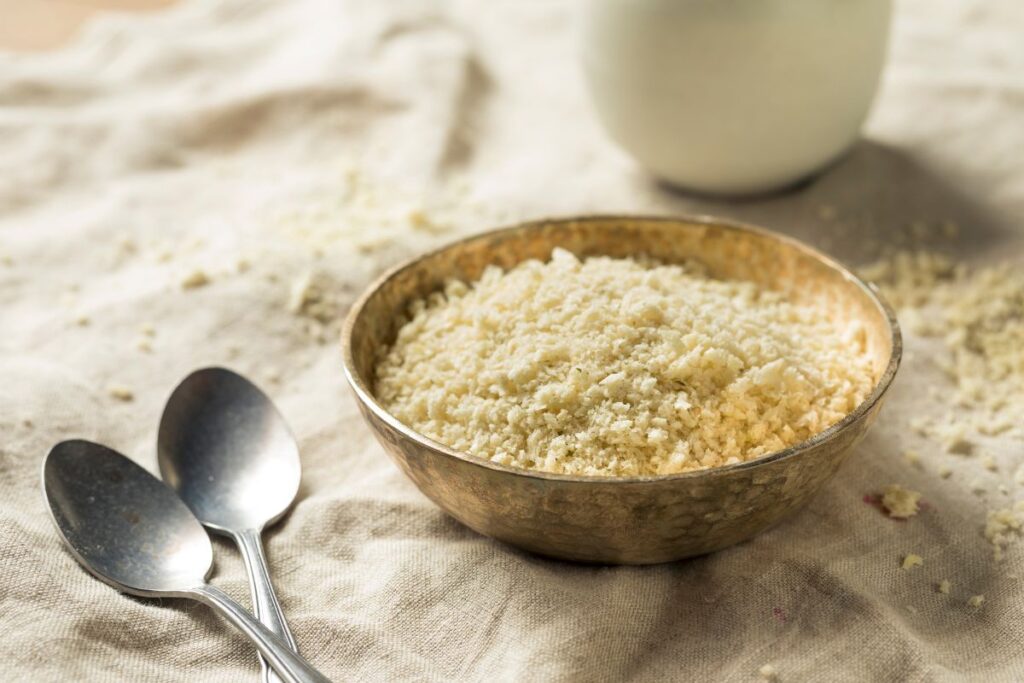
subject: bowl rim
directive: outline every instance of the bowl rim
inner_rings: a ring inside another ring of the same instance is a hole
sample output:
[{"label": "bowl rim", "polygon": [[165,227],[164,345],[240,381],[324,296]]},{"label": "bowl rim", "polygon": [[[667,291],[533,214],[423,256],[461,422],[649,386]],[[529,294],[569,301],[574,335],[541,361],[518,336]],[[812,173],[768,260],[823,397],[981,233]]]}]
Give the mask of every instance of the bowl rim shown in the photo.
[{"label": "bowl rim", "polygon": [[[882,398],[890,386],[900,365],[903,348],[902,333],[894,311],[875,285],[861,278],[837,260],[796,238],[752,224],[705,214],[691,215],[588,214],[534,219],[462,237],[404,260],[387,270],[371,282],[352,305],[345,319],[341,334],[344,374],[358,401],[378,419],[403,436],[419,445],[474,466],[534,479],[583,484],[650,484],[713,476],[724,476],[734,472],[761,467],[797,456],[833,438],[863,418]],[[720,227],[780,241],[836,271],[846,280],[864,292],[883,314],[890,333],[891,351],[885,368],[872,390],[857,407],[837,422],[806,440],[744,462],[671,474],[630,476],[582,475],[547,472],[500,464],[472,454],[456,450],[421,434],[395,417],[381,405],[356,371],[351,341],[356,321],[370,298],[388,281],[421,261],[478,239],[554,225],[592,222],[600,223],[636,221],[685,224]]]}]

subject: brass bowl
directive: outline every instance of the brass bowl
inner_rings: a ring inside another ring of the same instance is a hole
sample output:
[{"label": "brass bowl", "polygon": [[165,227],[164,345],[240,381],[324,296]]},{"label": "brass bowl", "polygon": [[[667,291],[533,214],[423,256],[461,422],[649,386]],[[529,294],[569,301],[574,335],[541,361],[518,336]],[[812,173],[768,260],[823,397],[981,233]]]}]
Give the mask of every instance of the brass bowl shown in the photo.
[{"label": "brass bowl", "polygon": [[[758,228],[712,218],[659,218],[624,216],[596,216],[533,222],[469,237],[400,265],[376,280],[352,307],[343,330],[345,372],[364,417],[389,455],[425,495],[454,517],[476,531],[533,552],[567,560],[624,564],[658,563],[716,551],[761,533],[804,505],[836,471],[875,418],[900,362],[902,342],[895,315],[874,289],[833,260],[795,240]],[[670,263],[692,258],[705,264],[714,277],[750,280],[798,299],[824,298],[837,318],[863,320],[876,378],[872,392],[850,415],[807,441],[748,462],[674,475],[615,478],[544,473],[500,465],[450,448],[415,432],[386,411],[373,397],[374,367],[382,351],[392,343],[410,302],[441,288],[449,277],[474,282],[489,263],[507,269],[527,259],[547,260],[556,245],[579,255],[625,256],[648,254]]]}]

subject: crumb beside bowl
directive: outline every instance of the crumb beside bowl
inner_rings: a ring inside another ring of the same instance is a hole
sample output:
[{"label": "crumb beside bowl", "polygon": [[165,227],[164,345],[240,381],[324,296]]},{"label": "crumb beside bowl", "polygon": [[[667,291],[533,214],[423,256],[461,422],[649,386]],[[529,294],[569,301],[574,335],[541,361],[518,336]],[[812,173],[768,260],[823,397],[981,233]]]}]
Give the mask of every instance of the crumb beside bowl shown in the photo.
[{"label": "crumb beside bowl", "polygon": [[[630,216],[595,216],[534,222],[476,235],[403,263],[374,282],[350,310],[343,332],[345,372],[364,417],[388,454],[423,493],[449,514],[478,532],[536,553],[567,560],[622,564],[646,564],[670,561],[722,549],[761,533],[804,505],[836,471],[874,420],[899,365],[902,344],[895,316],[876,291],[836,262],[797,241],[763,229],[714,218],[661,218]],[[439,290],[452,278],[473,282],[489,264],[508,269],[527,259],[547,260],[556,246],[580,256],[652,256],[666,262],[700,261],[713,277],[752,281],[798,300],[807,296],[826,301],[836,316],[855,318],[864,325],[876,381],[868,397],[847,417],[806,441],[751,461],[679,474],[637,477],[609,477],[554,474],[506,466],[454,450],[415,432],[386,411],[373,396],[375,363],[393,341],[410,302]]]}]

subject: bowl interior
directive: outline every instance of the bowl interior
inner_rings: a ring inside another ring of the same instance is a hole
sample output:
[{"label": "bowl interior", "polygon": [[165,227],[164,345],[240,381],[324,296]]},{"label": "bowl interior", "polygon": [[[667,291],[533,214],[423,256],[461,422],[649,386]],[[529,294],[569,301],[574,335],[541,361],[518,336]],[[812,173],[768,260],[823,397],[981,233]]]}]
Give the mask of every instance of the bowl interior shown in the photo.
[{"label": "bowl interior", "polygon": [[380,356],[394,341],[410,303],[439,289],[451,278],[472,282],[478,279],[485,267],[492,264],[508,269],[527,259],[548,260],[554,247],[562,247],[581,257],[601,255],[620,257],[647,255],[668,263],[696,260],[704,265],[712,277],[751,281],[802,302],[821,301],[838,322],[861,321],[864,332],[864,344],[873,364],[875,389],[864,403],[873,402],[894,374],[898,360],[899,332],[891,311],[868,286],[837,263],[801,243],[766,230],[708,218],[660,218],[604,216],[576,219],[541,221],[472,236],[396,267],[371,286],[350,313],[345,328],[346,363],[352,383],[382,414],[387,412],[373,400],[374,368]]}]

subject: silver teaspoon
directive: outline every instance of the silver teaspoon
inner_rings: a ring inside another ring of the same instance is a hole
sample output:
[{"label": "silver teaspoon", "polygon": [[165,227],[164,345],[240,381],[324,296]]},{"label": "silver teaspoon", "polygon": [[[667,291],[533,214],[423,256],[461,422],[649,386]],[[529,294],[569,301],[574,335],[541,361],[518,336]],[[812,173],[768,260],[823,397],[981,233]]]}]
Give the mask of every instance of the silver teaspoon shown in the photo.
[{"label": "silver teaspoon", "polygon": [[196,599],[214,609],[246,635],[287,683],[330,683],[318,671],[223,592],[205,581],[212,568],[212,548],[208,535],[185,504],[165,484],[128,458],[102,445],[81,439],[58,443],[48,454],[43,462],[43,493],[58,531],[76,559],[96,577],[123,592],[144,597],[168,597]]},{"label": "silver teaspoon", "polygon": [[[297,444],[284,419],[267,396],[245,378],[224,368],[205,368],[188,375],[171,394],[161,419],[158,437],[158,454],[160,473],[207,529],[233,538],[243,557],[250,583],[255,617],[297,651],[272,585],[261,539],[262,530],[282,517],[294,501],[302,473]],[[272,683],[277,680],[267,662],[262,660],[262,681]]]}]

